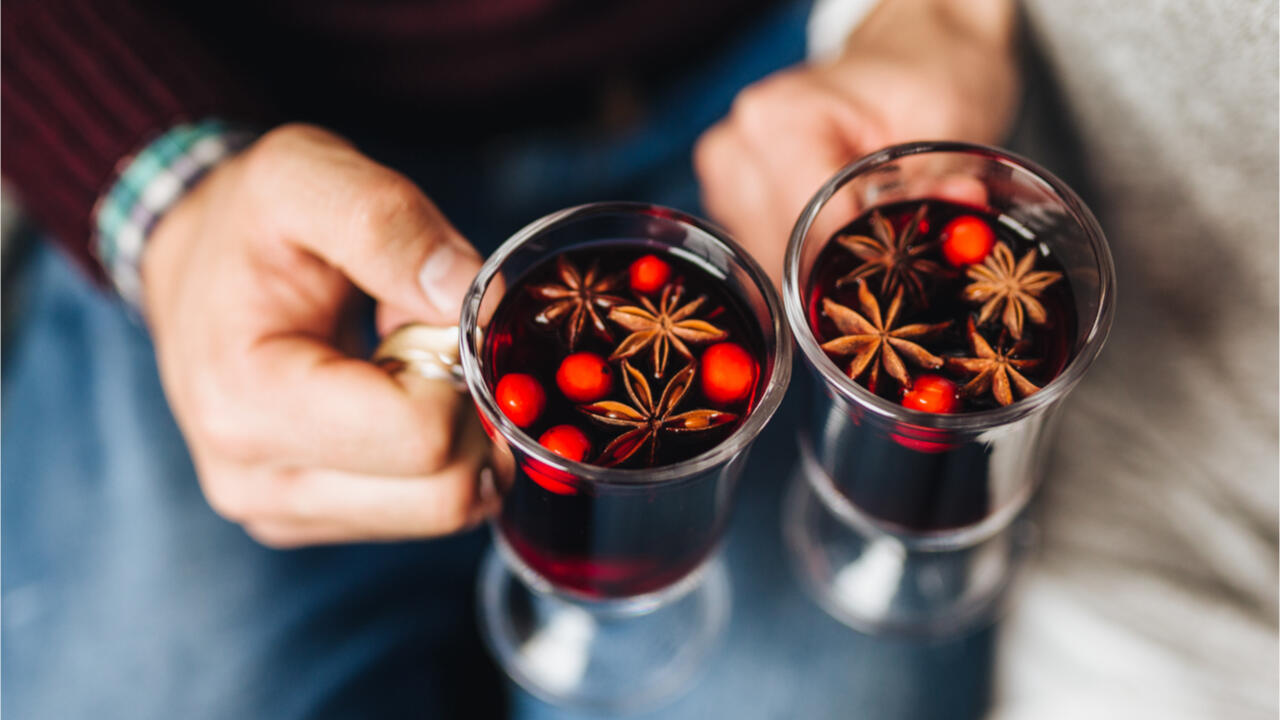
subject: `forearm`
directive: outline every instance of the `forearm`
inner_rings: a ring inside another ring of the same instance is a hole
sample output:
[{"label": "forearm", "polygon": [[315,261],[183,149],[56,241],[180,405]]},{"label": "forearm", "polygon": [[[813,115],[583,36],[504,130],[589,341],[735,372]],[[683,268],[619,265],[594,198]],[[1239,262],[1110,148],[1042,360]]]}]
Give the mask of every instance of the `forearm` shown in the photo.
[{"label": "forearm", "polygon": [[[874,64],[916,74],[915,84],[933,87],[949,94],[928,106],[916,107],[915,112],[928,112],[930,106],[940,113],[933,124],[935,137],[993,143],[999,141],[1010,124],[1018,92],[1016,10],[1013,0],[882,0],[848,37],[835,64],[859,67]],[[881,114],[890,117],[904,117],[896,108],[889,108]],[[902,95],[884,91],[886,98]],[[918,77],[928,78],[923,84]]]},{"label": "forearm", "polygon": [[845,44],[845,51],[873,51],[889,57],[912,58],[922,50],[940,44],[950,47],[965,47],[971,51],[1013,59],[1016,12],[1013,0],[880,0],[849,35]]}]

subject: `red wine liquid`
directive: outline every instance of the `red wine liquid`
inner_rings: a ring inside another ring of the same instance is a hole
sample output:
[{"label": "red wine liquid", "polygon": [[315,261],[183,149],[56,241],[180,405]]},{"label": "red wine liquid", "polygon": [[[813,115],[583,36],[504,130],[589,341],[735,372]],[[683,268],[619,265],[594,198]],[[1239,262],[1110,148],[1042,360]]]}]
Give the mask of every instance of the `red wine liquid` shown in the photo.
[{"label": "red wine liquid", "polygon": [[[832,450],[820,460],[842,493],[865,513],[910,532],[936,532],[967,526],[981,521],[991,513],[990,446],[978,441],[957,442],[945,432],[918,427],[887,427],[882,421],[856,418],[826,443]],[[977,319],[980,305],[962,300],[961,290],[971,282],[963,270],[949,264],[940,250],[940,232],[953,219],[964,215],[982,219],[1019,260],[1029,249],[1038,251],[1035,269],[1062,272],[1062,265],[1037,242],[984,210],[930,199],[915,243],[933,245],[923,257],[936,262],[943,272],[926,280],[927,306],[905,300],[896,324],[952,322],[948,329],[918,343],[940,357],[973,357],[967,334],[968,318]],[[1039,365],[1022,373],[1041,388],[1058,375],[1071,359],[1077,320],[1069,279],[1065,276],[1039,295],[1048,315],[1045,325],[1024,324],[1023,335],[1030,341],[1019,356],[1042,359]],[[863,262],[833,238],[817,257],[807,293],[807,310],[810,326],[821,343],[842,334],[822,311],[823,297],[859,311],[856,283],[837,288],[836,282]],[[899,232],[914,218],[921,202],[909,201],[876,208]],[[872,392],[894,403],[902,402],[905,388],[882,370]],[[980,411],[1000,407],[989,392],[976,397],[962,397],[956,412]],[[950,368],[924,370],[907,363],[912,379],[926,373],[942,375],[962,387],[973,376]],[[836,233],[872,236],[870,212]],[[1002,332],[998,315],[978,329],[994,347]],[[867,281],[884,312],[891,298],[881,297],[879,275]],[[832,357],[833,362],[847,373],[849,357]],[[812,422],[823,428],[827,419],[816,416]],[[856,382],[867,388],[866,375]]]},{"label": "red wine liquid", "polygon": [[[688,359],[672,346],[664,369],[656,379],[651,347],[626,360],[644,375],[656,404],[670,381],[691,362],[696,369],[695,380],[673,413],[705,409],[734,414],[736,419],[709,429],[684,433],[660,431],[652,456],[644,446],[621,463],[610,463],[600,453],[627,429],[598,421],[561,390],[556,379],[562,360],[571,353],[590,352],[606,360],[613,373],[612,389],[602,400],[635,405],[624,387],[622,361],[607,359],[632,332],[608,318],[609,309],[598,310],[608,334],[598,333],[589,316],[571,349],[565,322],[548,323],[538,319],[548,302],[536,288],[563,282],[562,270],[555,257],[530,270],[508,289],[491,322],[484,352],[486,380],[493,391],[509,372],[532,375],[546,392],[545,409],[523,431],[537,441],[549,428],[567,424],[582,430],[591,445],[583,461],[629,469],[644,469],[685,461],[707,451],[730,436],[754,408],[769,373],[761,328],[743,302],[718,278],[695,263],[662,248],[620,240],[568,252],[565,257],[581,277],[594,267],[593,277],[616,278],[606,292],[621,299],[623,305],[643,307],[642,297],[660,309],[661,289],[639,292],[631,286],[630,266],[642,257],[656,255],[670,270],[665,285],[681,288],[680,305],[705,297],[692,317],[708,322],[727,335],[720,341],[686,344],[693,357]],[[522,561],[558,586],[591,597],[628,597],[664,589],[699,566],[712,550],[727,520],[727,489],[722,487],[721,468],[674,484],[598,487],[541,464],[526,458],[505,497],[499,524],[505,538]],[[701,360],[709,346],[727,341],[744,348],[758,371],[740,399],[718,403],[703,390]]]},{"label": "red wine liquid", "polygon": [[[925,279],[928,305],[912,302],[907,294],[894,326],[951,321],[950,328],[918,344],[940,357],[973,357],[967,334],[967,318],[977,319],[980,305],[962,300],[961,290],[971,282],[963,268],[952,267],[943,256],[939,235],[951,220],[965,215],[980,218],[994,231],[996,242],[1004,242],[1019,260],[1031,249],[1038,253],[1034,269],[1063,273],[1063,278],[1046,289],[1039,297],[1047,312],[1047,321],[1043,326],[1024,321],[1023,338],[1030,341],[1018,356],[1043,359],[1038,365],[1021,373],[1041,388],[1059,374],[1070,359],[1071,343],[1076,331],[1075,306],[1069,283],[1060,263],[1039,244],[1017,232],[991,213],[946,201],[930,199],[914,245],[932,245],[932,249],[921,257],[936,262],[943,272]],[[821,343],[831,340],[842,334],[822,311],[823,297],[859,311],[857,283],[837,287],[837,281],[859,266],[863,261],[832,238],[817,258],[809,285],[807,309],[810,326]],[[915,216],[922,201],[905,201],[875,208],[899,233]],[[905,388],[881,371],[876,388],[868,388],[885,399],[901,402]],[[959,412],[986,410],[1000,406],[989,393],[963,398]],[[962,386],[973,376],[946,367],[932,371],[918,368],[906,363],[912,378],[928,373],[944,375]],[[860,216],[836,234],[873,236],[870,212]],[[994,348],[1000,337],[1000,313],[978,328]],[[869,278],[868,284],[884,313],[892,300],[880,293],[880,275]],[[850,358],[832,358],[846,372]],[[865,374],[859,383],[867,387]]]},{"label": "red wine liquid", "polygon": [[[530,374],[539,381],[547,396],[546,408],[534,423],[523,428],[535,440],[551,427],[569,423],[586,433],[591,445],[586,462],[596,462],[601,451],[626,429],[596,421],[558,389],[556,376],[562,360],[571,353],[589,352],[607,360],[631,332],[608,318],[609,310],[598,309],[608,335],[597,332],[588,318],[571,349],[565,328],[568,318],[553,324],[540,322],[536,319],[549,303],[529,292],[529,288],[562,282],[555,258],[531,270],[508,291],[496,312],[486,338],[486,379],[492,389],[508,373]],[[652,348],[646,348],[626,360],[643,373],[656,403],[675,374],[691,362],[697,366],[706,348],[718,342],[732,342],[744,348],[759,368],[765,367],[762,333],[739,299],[727,290],[722,282],[701,267],[670,252],[641,244],[602,244],[565,255],[581,276],[595,266],[595,276],[618,278],[609,293],[623,300],[620,306],[642,307],[645,299],[658,307],[662,291],[639,293],[630,288],[628,269],[639,258],[655,254],[670,267],[669,280],[663,285],[682,288],[678,306],[702,297],[706,299],[691,317],[706,321],[726,334],[725,339],[703,344],[684,341],[693,358],[687,358],[671,346],[662,375],[655,378]],[[747,417],[763,387],[759,371],[752,387],[741,400],[727,404],[714,402],[705,392],[698,376],[675,410],[675,414],[698,409],[712,409],[737,415],[734,421],[698,432],[660,432],[653,460],[643,449],[616,466],[624,468],[654,467],[681,462],[703,453],[729,436]],[[623,384],[622,360],[609,361],[614,377],[612,392],[600,399],[634,405]]]}]

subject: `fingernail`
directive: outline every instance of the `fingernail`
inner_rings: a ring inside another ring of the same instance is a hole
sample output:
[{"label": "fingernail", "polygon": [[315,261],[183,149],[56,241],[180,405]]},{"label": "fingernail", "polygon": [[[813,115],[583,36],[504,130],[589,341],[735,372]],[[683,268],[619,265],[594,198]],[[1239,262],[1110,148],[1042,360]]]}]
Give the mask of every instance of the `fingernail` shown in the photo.
[{"label": "fingernail", "polygon": [[453,316],[458,314],[463,299],[473,279],[476,257],[452,242],[447,241],[439,244],[424,262],[418,273],[418,279],[425,297],[430,305],[443,316]]}]

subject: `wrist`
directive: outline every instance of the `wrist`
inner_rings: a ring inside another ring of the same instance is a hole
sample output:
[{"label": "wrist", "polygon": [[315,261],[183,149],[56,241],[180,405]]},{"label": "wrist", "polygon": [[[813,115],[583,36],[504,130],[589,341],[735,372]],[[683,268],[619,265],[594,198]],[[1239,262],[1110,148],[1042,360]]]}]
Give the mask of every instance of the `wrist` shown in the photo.
[{"label": "wrist", "polygon": [[205,174],[199,183],[188,190],[165,212],[156,221],[148,233],[137,261],[137,295],[133,298],[126,297],[156,338],[162,334],[161,324],[167,320],[165,309],[172,306],[176,284],[182,282],[187,266],[191,264],[192,250],[198,239],[208,203],[206,199],[217,182],[217,178],[233,164],[234,160],[226,160]]},{"label": "wrist", "polygon": [[92,246],[118,293],[137,310],[142,306],[142,265],[144,253],[155,229],[199,184],[206,174],[232,156],[252,139],[248,133],[231,129],[222,121],[210,119],[197,123],[174,126],[123,161],[113,184],[99,199],[93,211],[95,229]]},{"label": "wrist", "polygon": [[806,25],[807,56],[810,62],[828,61],[840,56],[849,38],[882,0],[815,0]]},{"label": "wrist", "polygon": [[1011,125],[1018,87],[1015,9],[1008,0],[882,0],[849,37],[841,53],[826,68],[846,91],[863,99],[868,111],[881,116],[892,142],[928,139],[947,139],[986,143],[999,143]]}]

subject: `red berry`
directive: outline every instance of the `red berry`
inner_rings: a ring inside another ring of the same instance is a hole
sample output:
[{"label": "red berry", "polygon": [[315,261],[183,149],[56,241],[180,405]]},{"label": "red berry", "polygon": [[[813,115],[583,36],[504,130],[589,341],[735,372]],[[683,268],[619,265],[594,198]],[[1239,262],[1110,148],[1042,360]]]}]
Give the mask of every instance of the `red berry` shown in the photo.
[{"label": "red berry", "polygon": [[954,412],[959,404],[958,389],[955,383],[948,379],[937,375],[922,375],[915,380],[911,387],[904,395],[902,403],[907,408],[925,412],[946,414]]},{"label": "red berry", "polygon": [[579,352],[567,356],[562,362],[556,374],[556,382],[562,393],[570,400],[576,403],[589,403],[605,398],[613,387],[613,371],[606,361],[598,355],[588,352]]},{"label": "red berry", "polygon": [[501,378],[497,385],[495,393],[498,405],[506,416],[518,426],[524,428],[534,424],[546,406],[546,396],[542,387],[536,379],[529,375],[520,373],[512,373]]},{"label": "red berry", "polygon": [[522,464],[526,474],[532,481],[545,490],[558,495],[576,495],[578,491],[574,483],[574,476],[569,473],[549,466],[535,459],[531,458]]},{"label": "red berry", "polygon": [[590,441],[583,431],[574,426],[565,424],[554,426],[542,434],[539,439],[539,443],[555,454],[566,459],[579,462],[583,462],[590,450]]},{"label": "red berry", "polygon": [[952,432],[912,426],[900,426],[900,431],[891,433],[891,437],[901,446],[914,451],[929,454],[934,454],[948,451],[957,448]]},{"label": "red berry", "polygon": [[994,233],[986,222],[976,216],[961,216],[948,223],[942,232],[942,252],[947,261],[957,267],[981,262],[991,250],[995,241]]},{"label": "red berry", "polygon": [[630,284],[633,290],[640,293],[653,293],[663,288],[669,280],[671,272],[670,266],[660,258],[651,254],[642,257],[633,262],[629,269]]},{"label": "red berry", "polygon": [[741,401],[750,393],[755,383],[757,372],[757,366],[753,357],[741,346],[731,342],[723,342],[710,346],[701,357],[701,385],[704,395],[711,401],[719,405],[728,405]]}]

